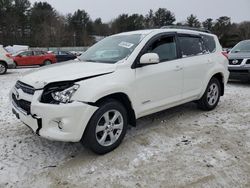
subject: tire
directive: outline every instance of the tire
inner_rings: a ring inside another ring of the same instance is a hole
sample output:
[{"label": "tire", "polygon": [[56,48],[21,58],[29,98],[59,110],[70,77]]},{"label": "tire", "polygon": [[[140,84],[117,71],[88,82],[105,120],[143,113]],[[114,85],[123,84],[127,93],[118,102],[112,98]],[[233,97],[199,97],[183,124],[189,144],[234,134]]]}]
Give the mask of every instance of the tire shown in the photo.
[{"label": "tire", "polygon": [[7,66],[4,62],[0,62],[0,75],[2,75],[6,73],[7,71]]},{"label": "tire", "polygon": [[204,94],[200,100],[198,100],[198,107],[202,110],[206,111],[210,111],[216,108],[220,99],[221,93],[221,87],[220,83],[217,79],[213,77],[210,81]]},{"label": "tire", "polygon": [[[83,137],[81,141],[83,145],[93,151],[94,153],[102,155],[112,151],[118,147],[121,143],[125,136],[127,129],[128,125],[127,116],[127,112],[123,105],[119,102],[115,100],[108,100],[102,103],[99,108],[94,114],[91,118],[85,131]],[[113,122],[112,119],[116,114],[117,116]],[[111,138],[112,135],[113,141]]]},{"label": "tire", "polygon": [[44,61],[43,65],[45,66],[50,65],[53,63],[49,60],[45,60],[47,61]]}]

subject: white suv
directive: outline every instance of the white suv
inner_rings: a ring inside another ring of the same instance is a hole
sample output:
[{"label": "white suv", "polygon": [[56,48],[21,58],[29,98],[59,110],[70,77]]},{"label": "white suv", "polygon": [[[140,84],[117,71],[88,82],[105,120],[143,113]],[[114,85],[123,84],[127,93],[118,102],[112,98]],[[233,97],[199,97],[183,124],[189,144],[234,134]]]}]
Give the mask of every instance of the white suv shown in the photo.
[{"label": "white suv", "polygon": [[204,110],[211,110],[215,108],[224,92],[225,86],[228,80],[229,73],[227,69],[228,60],[222,53],[222,49],[216,36],[208,33],[197,31],[178,29],[156,29],[123,33],[108,37],[96,44],[79,57],[79,61],[71,62],[45,67],[26,75],[17,82],[10,94],[14,114],[25,124],[29,126],[34,132],[45,138],[58,141],[76,142],[80,141],[94,152],[102,154],[112,151],[122,142],[129,124],[134,126],[138,118],[175,106],[192,101],[196,101],[199,107]]}]

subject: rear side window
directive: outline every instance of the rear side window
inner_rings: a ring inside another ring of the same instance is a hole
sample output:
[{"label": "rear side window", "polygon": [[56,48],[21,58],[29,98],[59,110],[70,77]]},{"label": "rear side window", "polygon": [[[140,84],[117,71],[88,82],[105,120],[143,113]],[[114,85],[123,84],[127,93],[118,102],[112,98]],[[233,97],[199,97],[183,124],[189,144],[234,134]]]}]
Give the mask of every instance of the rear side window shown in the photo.
[{"label": "rear side window", "polygon": [[193,36],[180,36],[179,38],[181,51],[182,55],[182,57],[188,57],[192,56],[201,55],[204,53],[204,46],[203,46],[201,38]]},{"label": "rear side window", "polygon": [[150,45],[147,51],[147,53],[155,53],[159,55],[160,61],[161,62],[177,59],[177,55],[176,44],[174,37],[162,37],[158,39]]},{"label": "rear side window", "polygon": [[39,51],[34,51],[34,55],[39,56],[39,55],[43,55],[43,52]]},{"label": "rear side window", "polygon": [[216,48],[216,44],[213,36],[205,35],[201,35],[204,43],[204,45],[207,51],[211,53],[214,52],[215,52]]}]

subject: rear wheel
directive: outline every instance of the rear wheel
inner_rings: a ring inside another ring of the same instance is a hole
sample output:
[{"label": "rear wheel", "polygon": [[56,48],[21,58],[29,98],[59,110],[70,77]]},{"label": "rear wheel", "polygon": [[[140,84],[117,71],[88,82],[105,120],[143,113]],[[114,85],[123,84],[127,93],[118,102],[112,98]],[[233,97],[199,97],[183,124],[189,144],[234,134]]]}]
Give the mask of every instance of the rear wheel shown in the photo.
[{"label": "rear wheel", "polygon": [[1,62],[0,63],[0,75],[2,75],[6,73],[7,71],[7,65],[5,63]]},{"label": "rear wheel", "polygon": [[52,63],[50,60],[46,60],[43,65],[45,66],[53,64]]},{"label": "rear wheel", "polygon": [[220,83],[217,78],[212,78],[209,83],[205,92],[201,99],[198,102],[198,107],[203,110],[208,111],[213,110],[217,106],[220,99],[221,93],[221,87]]},{"label": "rear wheel", "polygon": [[81,142],[87,147],[97,154],[104,154],[109,152],[113,150],[119,146],[123,139],[126,133],[127,129],[127,114],[126,110],[121,103],[115,100],[110,100],[101,104],[98,110],[94,114],[91,119],[86,129],[83,137]]}]

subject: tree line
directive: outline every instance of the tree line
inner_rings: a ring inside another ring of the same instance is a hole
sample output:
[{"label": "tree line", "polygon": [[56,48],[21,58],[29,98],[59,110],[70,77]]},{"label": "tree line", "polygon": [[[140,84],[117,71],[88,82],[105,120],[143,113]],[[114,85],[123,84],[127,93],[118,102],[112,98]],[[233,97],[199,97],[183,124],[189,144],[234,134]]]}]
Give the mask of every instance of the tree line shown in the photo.
[{"label": "tree line", "polygon": [[222,16],[215,20],[209,18],[201,22],[196,16],[192,14],[183,22],[177,22],[176,19],[175,14],[165,8],[160,8],[156,11],[150,10],[146,15],[136,14],[121,14],[109,22],[106,23],[100,18],[93,20],[85,10],[77,10],[73,13],[65,15],[58,13],[56,9],[46,2],[35,2],[32,6],[29,0],[0,0],[0,44],[5,45],[10,45],[17,44],[28,45],[34,47],[45,47],[52,46],[56,47],[65,46],[87,46],[92,45],[95,41],[95,36],[108,36],[112,34],[128,31],[143,29],[159,28],[163,26],[170,25],[187,26],[206,29],[217,35],[223,47],[231,47],[241,40],[250,39],[250,21],[246,21],[241,23],[232,23],[230,17]]}]

